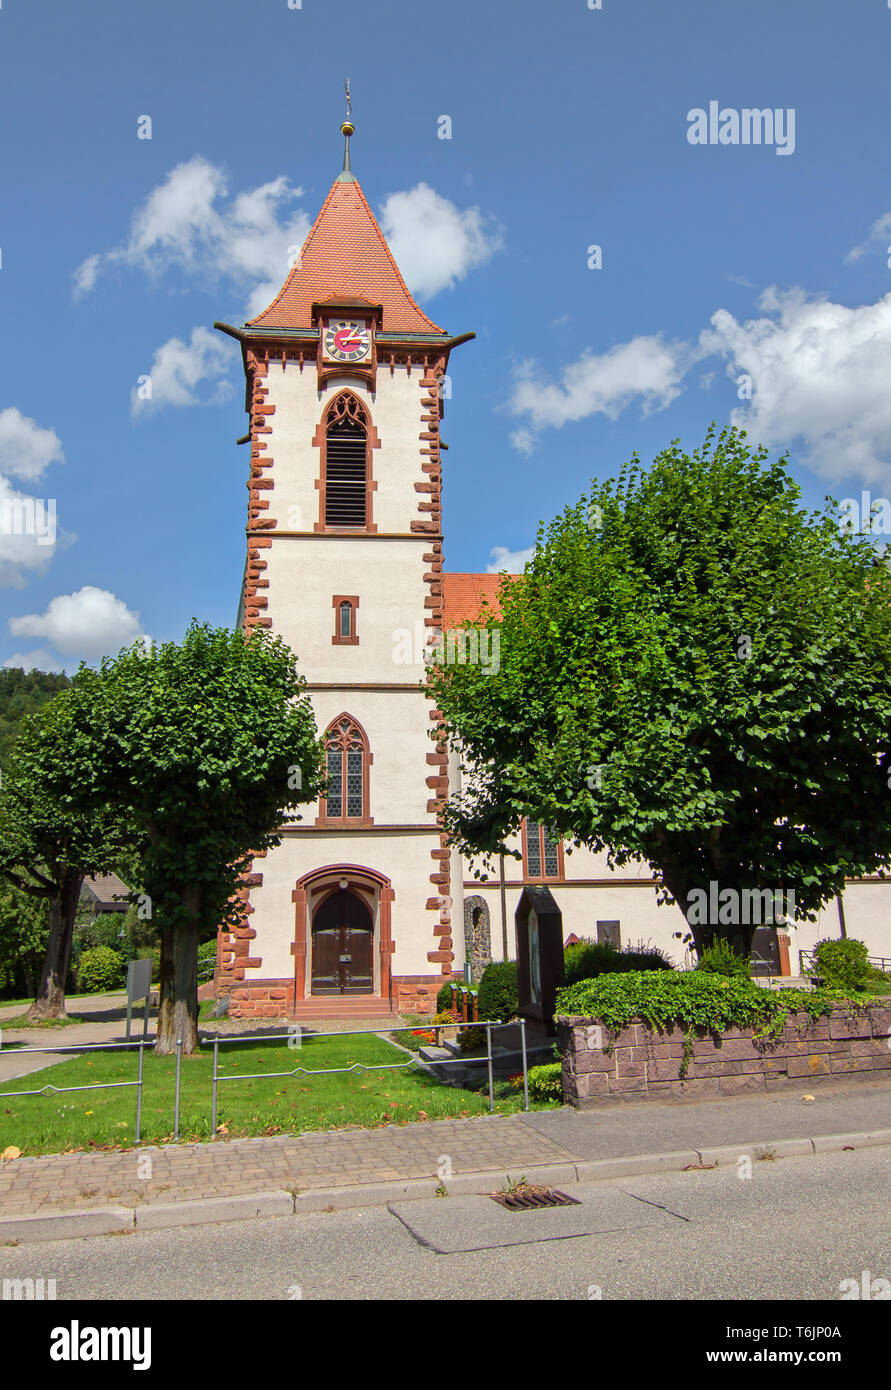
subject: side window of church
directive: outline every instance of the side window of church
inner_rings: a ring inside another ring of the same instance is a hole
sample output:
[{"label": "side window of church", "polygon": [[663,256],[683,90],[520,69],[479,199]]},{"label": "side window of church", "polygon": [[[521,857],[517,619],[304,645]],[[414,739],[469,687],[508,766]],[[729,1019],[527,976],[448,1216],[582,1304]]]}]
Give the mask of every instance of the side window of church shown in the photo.
[{"label": "side window of church", "polygon": [[557,878],[560,874],[558,843],[545,828],[531,821],[527,821],[526,830],[526,865],[528,878]]},{"label": "side window of church", "polygon": [[357,412],[345,412],[330,423],[326,432],[325,497],[325,525],[331,527],[364,527],[366,523],[367,444],[365,426]]},{"label": "side window of church", "polygon": [[362,734],[349,718],[343,718],[328,730],[326,737],[326,764],[327,782],[326,813],[327,819],[362,819],[367,816],[365,767],[366,749]]},{"label": "side window of church", "polygon": [[357,645],[359,640],[357,632],[357,611],[359,604],[358,596],[333,595],[332,604],[334,611],[334,631],[332,639],[334,644]]}]

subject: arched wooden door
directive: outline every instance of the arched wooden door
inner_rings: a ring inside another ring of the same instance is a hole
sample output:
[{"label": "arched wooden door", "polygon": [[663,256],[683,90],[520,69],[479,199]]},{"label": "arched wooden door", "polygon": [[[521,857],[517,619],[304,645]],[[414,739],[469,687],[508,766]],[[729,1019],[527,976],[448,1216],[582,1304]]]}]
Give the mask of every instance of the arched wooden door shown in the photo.
[{"label": "arched wooden door", "polygon": [[312,927],[312,995],[373,994],[373,967],[372,963],[373,923],[367,905],[350,890],[340,890],[327,897],[315,914]]}]

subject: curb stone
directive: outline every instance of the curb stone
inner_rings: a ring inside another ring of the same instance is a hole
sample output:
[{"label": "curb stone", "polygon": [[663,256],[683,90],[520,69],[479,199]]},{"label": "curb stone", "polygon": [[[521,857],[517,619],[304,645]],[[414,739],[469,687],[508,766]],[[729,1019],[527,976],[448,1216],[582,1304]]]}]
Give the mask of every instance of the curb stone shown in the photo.
[{"label": "curb stone", "polygon": [[292,1215],[294,1211],[294,1198],[290,1192],[282,1190],[159,1204],[148,1204],[134,1211],[134,1225],[137,1230],[157,1229]]},{"label": "curb stone", "polygon": [[[165,1229],[351,1208],[434,1197],[440,1184],[433,1176],[427,1178],[399,1180],[292,1192],[280,1189],[176,1203],[148,1204],[137,1209],[114,1206],[12,1217],[0,1220],[0,1245],[82,1238],[124,1231]],[[813,1139],[788,1139],[773,1141],[750,1141],[736,1145],[563,1163],[515,1165],[512,1171],[493,1169],[462,1173],[444,1181],[447,1196],[484,1195],[522,1177],[557,1186],[680,1171],[703,1164],[732,1165],[744,1154],[756,1158],[767,1151],[776,1158],[810,1155],[891,1144],[891,1129],[819,1136]]]},{"label": "curb stone", "polygon": [[7,1243],[28,1243],[79,1238],[87,1236],[106,1235],[123,1230],[132,1230],[134,1225],[134,1211],[130,1208],[111,1206],[80,1211],[24,1216],[0,1220],[0,1247]]}]

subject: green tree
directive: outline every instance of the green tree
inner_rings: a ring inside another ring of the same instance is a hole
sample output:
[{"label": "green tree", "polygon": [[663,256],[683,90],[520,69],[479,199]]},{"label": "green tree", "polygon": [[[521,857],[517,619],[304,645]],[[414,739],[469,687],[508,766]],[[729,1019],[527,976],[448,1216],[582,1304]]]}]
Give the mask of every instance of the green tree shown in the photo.
[{"label": "green tree", "polygon": [[141,643],[104,662],[94,679],[88,681],[98,753],[95,793],[135,819],[144,834],[141,859],[142,880],[161,939],[161,993],[157,1050],[166,1054],[182,1038],[187,1053],[197,1046],[197,944],[213,927],[237,921],[239,876],[254,856],[281,842],[278,830],[292,819],[287,808],[316,799],[320,789],[321,752],[312,711],[293,653],[282,640],[257,630],[253,635],[193,623],[181,644],[167,643],[148,650]]},{"label": "green tree", "polygon": [[22,892],[11,883],[0,878],[0,995],[33,995],[36,991],[40,968],[45,955],[48,930],[48,905],[46,901]]},{"label": "green tree", "polygon": [[89,798],[96,775],[97,749],[89,722],[89,697],[80,679],[77,685],[62,691],[23,721],[0,791],[0,875],[22,893],[49,902],[46,954],[37,993],[28,1013],[29,1018],[65,1017],[65,983],[68,972],[76,913],[84,876],[110,871],[123,846],[134,836],[133,827],[113,806]]},{"label": "green tree", "polygon": [[[688,456],[676,441],[644,473],[636,459],[542,530],[524,578],[502,584],[499,666],[437,664],[427,683],[443,714],[442,732],[461,749],[466,781],[445,817],[453,838],[467,853],[493,853],[526,816],[595,851],[606,849],[614,866],[640,858],[655,868],[661,898],[679,903],[699,951],[718,935],[748,954],[755,925],[729,919],[745,890],[794,891],[796,917],[810,917],[852,877],[877,872],[891,859],[891,770],[887,738],[891,719],[891,577],[868,537],[845,533],[831,498],[821,513],[806,514],[785,459],[769,464],[765,449],[750,450],[743,432],[710,430],[703,448]],[[708,885],[731,891],[714,912]],[[705,920],[687,910],[706,897]]]}]

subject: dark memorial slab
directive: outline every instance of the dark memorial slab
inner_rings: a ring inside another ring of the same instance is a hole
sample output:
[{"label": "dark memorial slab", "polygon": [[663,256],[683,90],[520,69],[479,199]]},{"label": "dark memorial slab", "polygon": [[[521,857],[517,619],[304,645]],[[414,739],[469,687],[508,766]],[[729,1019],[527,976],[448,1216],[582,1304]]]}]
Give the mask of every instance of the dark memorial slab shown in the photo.
[{"label": "dark memorial slab", "polygon": [[520,1016],[544,1023],[548,1035],[555,1035],[554,1008],[556,991],[564,982],[563,936],[562,914],[549,888],[542,886],[525,886],[515,911],[517,949],[518,1003]]}]

